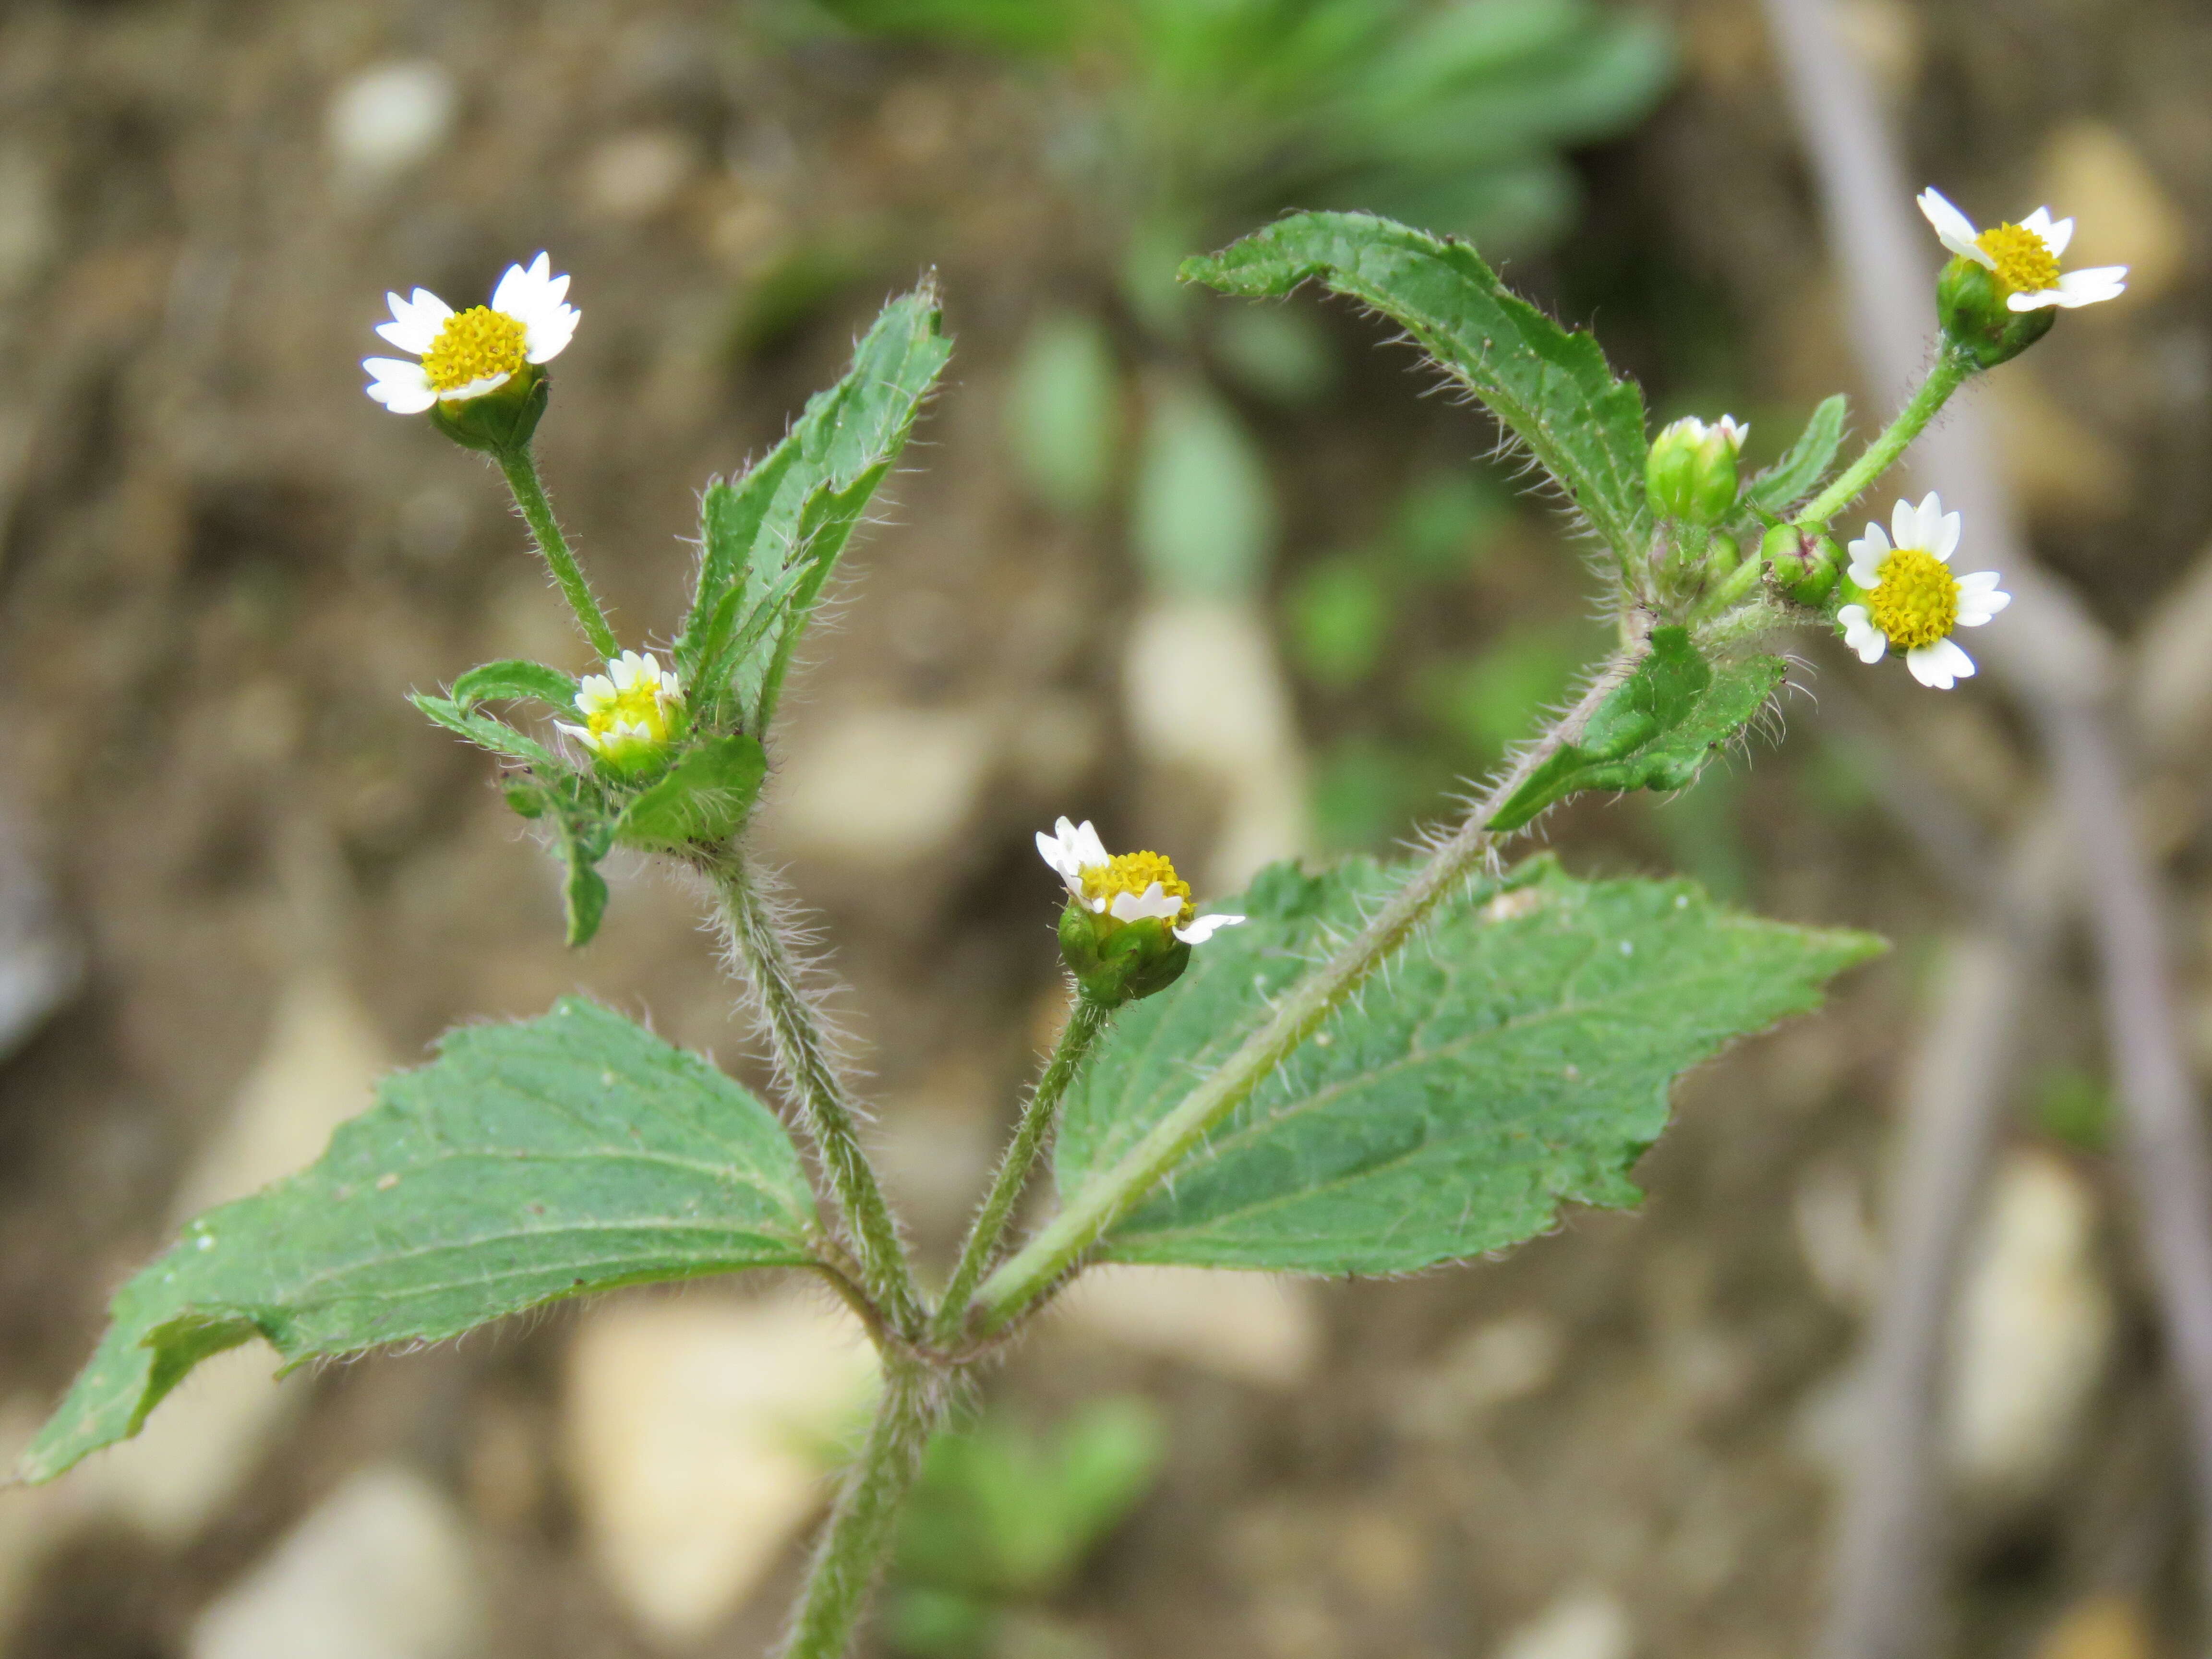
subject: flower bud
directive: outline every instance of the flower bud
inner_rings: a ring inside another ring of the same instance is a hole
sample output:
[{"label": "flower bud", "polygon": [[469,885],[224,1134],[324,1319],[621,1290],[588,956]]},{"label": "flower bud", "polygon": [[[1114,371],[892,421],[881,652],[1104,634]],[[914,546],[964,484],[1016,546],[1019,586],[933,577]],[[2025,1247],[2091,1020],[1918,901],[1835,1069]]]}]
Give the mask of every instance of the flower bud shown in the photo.
[{"label": "flower bud", "polygon": [[1942,329],[1948,343],[1967,356],[1978,368],[1987,369],[2018,356],[2049,331],[2057,315],[2054,307],[2015,311],[2008,307],[2009,291],[1984,264],[1958,256],[1948,262],[1939,277],[1937,301]]},{"label": "flower bud", "polygon": [[428,410],[431,422],[449,438],[465,447],[494,454],[520,448],[529,442],[544,411],[550,394],[550,377],[540,366],[527,363],[502,385],[488,392],[462,400],[438,400]]},{"label": "flower bud", "polygon": [[1072,899],[1063,908],[1058,930],[1063,958],[1086,998],[1109,1008],[1163,991],[1179,978],[1189,963],[1192,947],[1174,936],[1170,918],[1147,917],[1131,921],[1120,921],[1108,913],[1093,912],[1079,899]]},{"label": "flower bud", "polygon": [[1809,536],[1789,524],[1773,526],[1761,541],[1760,556],[1778,587],[1800,604],[1818,607],[1832,588],[1841,555],[1832,537]]},{"label": "flower bud", "polygon": [[1661,517],[1711,525],[1726,517],[1735,504],[1738,489],[1737,458],[1748,428],[1725,415],[1710,427],[1695,416],[1685,417],[1661,430],[1647,457],[1647,494],[1653,513]]}]

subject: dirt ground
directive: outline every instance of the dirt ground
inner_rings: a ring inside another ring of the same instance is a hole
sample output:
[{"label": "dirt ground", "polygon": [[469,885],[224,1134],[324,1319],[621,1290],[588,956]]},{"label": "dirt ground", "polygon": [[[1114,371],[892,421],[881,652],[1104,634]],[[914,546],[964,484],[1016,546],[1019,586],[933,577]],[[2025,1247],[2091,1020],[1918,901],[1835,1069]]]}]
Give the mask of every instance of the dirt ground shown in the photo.
[{"label": "dirt ground", "polygon": [[[88,964],[82,988],[0,1072],[0,1405],[21,1414],[58,1395],[90,1349],[106,1296],[163,1241],[184,1174],[215,1138],[302,986],[337,986],[391,1061],[459,1020],[537,1012],[576,989],[651,1014],[657,1030],[747,1065],[686,893],[624,874],[603,937],[565,952],[552,865],[507,813],[483,759],[430,727],[402,699],[482,659],[533,655],[582,667],[495,477],[361,396],[357,363],[387,286],[477,291],[543,245],[576,280],[586,316],[539,441],[549,481],[622,627],[665,634],[687,573],[695,491],[760,452],[892,288],[939,270],[958,349],[885,524],[867,535],[833,631],[817,639],[786,748],[854,708],[957,711],[994,734],[957,836],[904,864],[834,854],[769,831],[850,983],[853,1029],[896,1176],[940,1255],[1026,1075],[1058,974],[1030,834],[1059,811],[1127,825],[1133,840],[1204,824],[1133,750],[1116,692],[1134,582],[1113,525],[1073,530],[1042,514],[1011,477],[1000,436],[1008,367],[1030,319],[1054,300],[1095,295],[1103,238],[1040,161],[1054,100],[1036,79],[952,52],[861,44],[780,45],[753,16],[693,0],[362,8],[330,0],[20,0],[0,15],[0,823],[50,882]],[[990,1384],[993,1401],[1047,1415],[1133,1390],[1165,1408],[1166,1472],[1129,1522],[1042,1612],[1045,1626],[1101,1653],[1518,1658],[1802,1652],[1817,1631],[1832,1496],[1823,1404],[1846,1372],[1862,1320],[1848,1273],[1819,1240],[1879,1212],[1897,1060],[1921,1008],[1951,903],[1836,753],[1809,695],[1785,705],[1786,735],[1674,805],[1585,804],[1552,827],[1578,872],[1693,869],[1768,914],[1887,934],[1898,945],[1820,1014],[1744,1047],[1683,1090],[1636,1214],[1581,1214],[1504,1260],[1402,1281],[1320,1287],[1317,1358],[1295,1387],[1048,1334]],[[1882,71],[1920,168],[1978,206],[2105,188],[2065,204],[2144,268],[2112,315],[2073,320],[1990,393],[2039,551],[2124,635],[2149,625],[2202,552],[2212,522],[2212,16],[2188,0],[1856,0],[1853,38]],[[0,1642],[18,1659],[154,1659],[350,1469],[399,1457],[453,1497],[487,1561],[498,1659],[654,1651],[592,1571],[558,1448],[567,1311],[481,1340],[308,1378],[247,1479],[205,1525],[163,1540],[112,1516],[71,1527],[12,1596],[0,1594]],[[1675,12],[1682,78],[1661,112],[1628,139],[1579,157],[1587,213],[1563,246],[1510,274],[1597,331],[1658,409],[1729,407],[1780,429],[1851,373],[1835,291],[1757,13],[1741,0],[1700,0]],[[2065,1170],[2094,1215],[2093,1262],[2112,1317],[2056,1459],[2028,1490],[1955,1504],[1947,1537],[1952,1645],[1991,1656],[2051,1645],[2069,1612],[2116,1597],[2148,1647],[2200,1641],[2177,1443],[2126,1203],[2094,1135],[2061,1139],[2031,1109],[2100,1063],[2094,1013],[2077,963],[2032,1020],[2016,1147]],[[1282,578],[1363,531],[1411,453],[1477,458],[1491,443],[1477,414],[1417,396],[1380,331],[1340,309],[1326,326],[1346,349],[1340,392],[1322,409],[1255,409],[1290,503]],[[1901,680],[1849,685],[1994,826],[2015,817],[2033,787],[2012,714],[1979,685],[1939,702]],[[333,89],[368,64],[408,58],[441,64],[461,90],[443,148],[402,177],[349,178],[325,138]],[[1574,556],[1530,505],[1507,551],[1422,624],[1485,641],[1576,605]],[[2203,756],[2169,757],[2176,938],[2199,1004],[2210,878]],[[759,281],[794,247],[831,247],[847,262],[795,321],[759,334]],[[1471,1334],[1537,1323],[1547,1358],[1522,1382],[1453,1393]],[[757,1651],[779,1616],[796,1545],[731,1619],[690,1650]],[[1564,1606],[1624,1609],[1630,1634],[1579,1650],[1542,1623]],[[1299,692],[1314,744],[1378,716],[1355,697]]]}]

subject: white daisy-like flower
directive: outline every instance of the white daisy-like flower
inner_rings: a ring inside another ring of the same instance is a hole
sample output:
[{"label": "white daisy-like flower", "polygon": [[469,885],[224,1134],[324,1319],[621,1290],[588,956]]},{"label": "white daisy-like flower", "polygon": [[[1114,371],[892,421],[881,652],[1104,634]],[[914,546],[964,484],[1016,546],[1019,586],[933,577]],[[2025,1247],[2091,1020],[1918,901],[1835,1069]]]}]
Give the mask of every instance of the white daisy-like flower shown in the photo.
[{"label": "white daisy-like flower", "polygon": [[1960,538],[1960,514],[1946,512],[1933,491],[1917,505],[1901,499],[1895,507],[1889,534],[1870,521],[1863,537],[1849,543],[1848,579],[1866,600],[1841,606],[1838,613],[1845,644],[1869,665],[1880,661],[1893,645],[1905,652],[1908,669],[1923,685],[1946,690],[1977,672],[1974,662],[1951,636],[1955,628],[1983,626],[2009,604],[2010,595],[1998,589],[1999,574],[1990,570],[1958,576],[1948,567]]},{"label": "white daisy-like flower", "polygon": [[2046,207],[2039,207],[2018,223],[2004,223],[1980,232],[1964,214],[1931,186],[1922,192],[1917,203],[1946,248],[1954,254],[1982,264],[1994,275],[2011,312],[2024,313],[2050,307],[2071,308],[2110,300],[2124,292],[2127,266],[2094,267],[2061,273],[2059,261],[2074,233],[2073,219],[2052,220]]},{"label": "white daisy-like flower", "polygon": [[607,664],[607,673],[585,676],[574,702],[586,724],[556,722],[557,729],[572,737],[597,757],[617,764],[635,761],[666,745],[684,703],[677,675],[661,668],[653,655],[627,651]]},{"label": "white daisy-like flower", "polygon": [[1197,916],[1189,886],[1180,878],[1168,858],[1148,851],[1109,856],[1091,821],[1077,826],[1064,816],[1057,820],[1054,835],[1039,832],[1035,838],[1041,857],[1060,874],[1071,896],[1095,915],[1109,915],[1115,921],[1128,922],[1153,918],[1170,921],[1173,937],[1186,945],[1200,945],[1221,928],[1243,923],[1244,916],[1222,914]]},{"label": "white daisy-like flower", "polygon": [[571,277],[551,274],[549,254],[540,252],[531,266],[511,265],[496,286],[489,304],[456,313],[434,294],[417,287],[410,299],[387,294],[393,320],[379,325],[376,331],[395,347],[416,355],[420,361],[379,357],[363,359],[362,367],[372,375],[367,395],[397,415],[427,411],[435,402],[463,402],[497,390],[526,366],[549,362],[570,343],[581,313],[564,301]]}]

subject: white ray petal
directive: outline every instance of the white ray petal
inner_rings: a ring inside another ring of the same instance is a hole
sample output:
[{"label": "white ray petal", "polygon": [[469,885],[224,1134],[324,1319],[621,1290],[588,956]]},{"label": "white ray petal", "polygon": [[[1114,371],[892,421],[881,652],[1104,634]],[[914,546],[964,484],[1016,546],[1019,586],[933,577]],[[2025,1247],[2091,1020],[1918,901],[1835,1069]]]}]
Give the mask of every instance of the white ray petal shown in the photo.
[{"label": "white ray petal", "polygon": [[1179,897],[1167,893],[1158,881],[1149,884],[1142,894],[1117,893],[1112,900],[1110,913],[1115,920],[1127,923],[1147,919],[1170,919],[1179,915],[1185,902]]},{"label": "white ray petal", "polygon": [[373,358],[363,360],[362,366],[372,376],[372,383],[364,389],[369,397],[395,414],[410,415],[428,410],[437,399],[420,362],[397,359]]},{"label": "white ray petal", "polygon": [[1971,677],[1977,672],[1972,659],[1953,641],[1948,637],[1907,652],[1907,665],[1913,677],[1923,685],[1939,690],[1951,690],[1956,680]]},{"label": "white ray petal", "polygon": [[1977,246],[1978,231],[1971,221],[1932,186],[1924,190],[1917,199],[1917,205],[1936,231],[1942,245],[1952,252],[1993,268],[1993,259]]},{"label": "white ray petal", "polygon": [[1170,929],[1176,939],[1194,946],[1204,944],[1216,931],[1241,924],[1247,919],[1240,915],[1226,914],[1215,914],[1198,917],[1188,927]]}]

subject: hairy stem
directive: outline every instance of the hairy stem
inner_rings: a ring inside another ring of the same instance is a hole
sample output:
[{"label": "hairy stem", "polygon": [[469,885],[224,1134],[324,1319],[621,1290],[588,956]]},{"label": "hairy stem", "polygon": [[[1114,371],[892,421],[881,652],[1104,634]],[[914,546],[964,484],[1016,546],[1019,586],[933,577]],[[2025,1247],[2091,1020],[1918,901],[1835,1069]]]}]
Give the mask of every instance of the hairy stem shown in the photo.
[{"label": "hairy stem", "polygon": [[992,1189],[977,1212],[933,1323],[933,1335],[941,1341],[957,1335],[976,1285],[1001,1243],[1009,1218],[1056,1123],[1060,1103],[1096,1041],[1111,1021],[1113,1008],[1079,993],[1064,1029],[997,1172]]},{"label": "hairy stem", "polygon": [[1797,515],[1794,526],[1802,532],[1819,532],[1899,459],[1952,395],[1975,372],[1972,362],[1948,343],[1942,345],[1921,386],[1891,423],[1850,465]]},{"label": "hairy stem", "polygon": [[618,642],[590,585],[567,543],[541,483],[530,447],[526,444],[495,452],[495,457],[541,553],[566,597],[591,644],[602,658],[611,659],[620,653]]},{"label": "hairy stem", "polygon": [[946,1413],[946,1392],[941,1375],[908,1360],[887,1363],[883,1389],[864,1446],[844,1477],[834,1509],[820,1535],[780,1659],[843,1659],[889,1552],[897,1512],[916,1475],[929,1439]]},{"label": "hairy stem", "polygon": [[1628,677],[1647,648],[1641,627],[1630,644],[1609,662],[1574,707],[1524,752],[1462,823],[1346,946],[1299,981],[1260,1028],[1106,1171],[1073,1194],[1059,1215],[986,1280],[975,1298],[984,1333],[1002,1329],[1059,1281],[1115,1222],[1174,1169],[1392,954],[1437,906],[1482,866],[1499,836],[1487,828],[1488,820],[1535,770],[1581,731],[1600,703]]},{"label": "hairy stem", "polygon": [[828,1039],[799,981],[792,952],[741,854],[729,848],[704,864],[721,897],[734,953],[759,997],[774,1054],[800,1121],[845,1220],[864,1289],[893,1333],[909,1339],[920,1336],[924,1322],[923,1310],[897,1227],[872,1165],[859,1139],[854,1113],[830,1054]]}]

